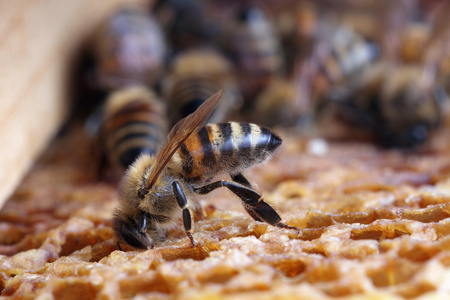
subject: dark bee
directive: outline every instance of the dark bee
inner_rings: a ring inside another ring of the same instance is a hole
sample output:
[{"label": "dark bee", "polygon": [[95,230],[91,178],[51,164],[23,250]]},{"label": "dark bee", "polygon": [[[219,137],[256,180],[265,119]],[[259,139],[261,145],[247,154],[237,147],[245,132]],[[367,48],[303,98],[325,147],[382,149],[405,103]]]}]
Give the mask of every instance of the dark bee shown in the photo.
[{"label": "dark bee", "polygon": [[[382,145],[387,147],[410,148],[424,143],[428,138],[433,130],[441,124],[444,117],[444,106],[448,97],[443,85],[443,79],[439,73],[439,68],[442,64],[443,45],[447,39],[448,27],[448,19],[445,13],[434,21],[433,31],[423,30],[424,23],[420,30],[418,39],[422,44],[426,44],[426,48],[408,37],[410,26],[415,26],[416,22],[410,22],[411,16],[415,10],[414,3],[405,1],[395,1],[385,14],[386,24],[391,26],[393,30],[388,33],[383,42],[383,60],[367,70],[350,86],[330,90],[326,97],[339,103],[341,116],[370,130]],[[426,31],[432,35],[426,36]]]},{"label": "dark bee", "polygon": [[166,46],[162,30],[155,18],[144,10],[136,6],[130,6],[122,9],[113,14],[107,21],[98,31],[93,42],[93,50],[97,66],[96,75],[96,80],[101,89],[108,90],[115,89],[130,85],[143,84],[152,85],[157,81],[163,68],[166,51]]},{"label": "dark bee", "polygon": [[424,143],[429,136],[431,131],[440,125],[443,117],[442,107],[447,98],[445,91],[441,85],[435,83],[425,87],[423,80],[423,69],[418,66],[404,66],[393,69],[385,64],[379,64],[361,78],[356,87],[333,91],[333,100],[338,106],[338,112],[347,121],[362,126],[372,132],[379,143],[387,147],[409,148]]},{"label": "dark bee", "polygon": [[[255,191],[240,171],[263,161],[281,144],[281,139],[268,129],[254,124],[233,122],[201,126],[208,118],[221,96],[221,92],[213,95],[193,113],[175,125],[169,134],[163,147],[155,156],[143,155],[129,168],[120,185],[120,206],[114,213],[113,228],[119,241],[123,241],[136,248],[149,249],[165,238],[165,229],[173,226],[178,217],[182,216],[184,228],[192,246],[195,246],[192,230],[191,208],[200,207],[196,195],[206,194],[220,187],[226,187],[242,200],[244,207],[253,219],[283,228],[299,230],[298,228],[284,224],[276,211],[264,201],[262,195]],[[222,180],[211,182],[215,175],[230,173],[232,181]]]},{"label": "dark bee", "polygon": [[214,18],[209,6],[196,0],[157,0],[153,8],[155,13],[161,21],[166,32],[167,40],[170,42],[172,54],[176,55],[183,51],[194,48],[204,46],[212,42],[219,29],[218,23],[214,21]]},{"label": "dark bee", "polygon": [[397,69],[391,74],[385,80],[380,101],[380,115],[383,125],[380,129],[379,133],[383,144],[387,146],[400,147],[410,147],[424,143],[429,136],[431,131],[440,125],[443,117],[442,105],[447,98],[445,91],[440,84],[434,83],[430,86],[424,86],[423,69],[417,66],[405,66]]},{"label": "dark bee", "polygon": [[167,133],[167,122],[165,116],[166,112],[164,106],[152,91],[143,87],[129,87],[115,92],[110,95],[105,104],[104,113],[104,117],[101,126],[101,143],[105,153],[111,165],[124,169],[128,168],[136,159],[140,154],[145,153],[152,155],[156,153],[159,148],[162,144]]},{"label": "dark bee", "polygon": [[239,96],[233,79],[231,66],[224,56],[218,52],[210,50],[194,50],[179,55],[172,65],[171,71],[165,83],[164,93],[170,107],[169,116],[172,125],[192,113],[212,94],[218,90],[223,90],[223,100],[219,103],[218,107],[212,114],[207,122],[220,122],[229,114],[239,106]]},{"label": "dark bee", "polygon": [[[376,44],[370,42],[360,35],[344,26],[325,21],[319,25],[317,40],[309,56],[299,59],[291,80],[284,80],[285,84],[281,84],[282,80],[277,79],[270,82],[257,99],[255,109],[260,112],[261,118],[270,119],[270,110],[274,115],[273,120],[278,119],[280,125],[310,125],[322,107],[329,101],[329,97],[334,96],[335,91],[342,86],[348,89],[353,87],[363,73],[372,66],[378,58],[378,48]],[[263,123],[275,125],[275,123]]]}]

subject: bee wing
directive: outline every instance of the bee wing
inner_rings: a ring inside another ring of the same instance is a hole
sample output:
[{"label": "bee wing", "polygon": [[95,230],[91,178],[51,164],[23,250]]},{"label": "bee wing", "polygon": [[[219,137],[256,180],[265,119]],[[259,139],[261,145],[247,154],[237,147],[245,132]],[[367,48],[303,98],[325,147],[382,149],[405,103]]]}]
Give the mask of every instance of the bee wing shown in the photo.
[{"label": "bee wing", "polygon": [[221,90],[209,98],[194,112],[174,125],[161,147],[159,152],[156,154],[155,163],[151,168],[145,184],[145,189],[151,189],[156,180],[163,169],[167,164],[176,151],[181,145],[193,132],[197,127],[202,125],[211,114],[213,111],[222,95],[223,91]]}]

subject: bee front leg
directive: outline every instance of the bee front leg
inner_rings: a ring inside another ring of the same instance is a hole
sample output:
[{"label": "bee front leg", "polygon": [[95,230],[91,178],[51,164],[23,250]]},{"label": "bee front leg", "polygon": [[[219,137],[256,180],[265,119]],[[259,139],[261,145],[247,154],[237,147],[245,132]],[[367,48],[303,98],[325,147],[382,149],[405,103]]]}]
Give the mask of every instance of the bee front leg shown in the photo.
[{"label": "bee front leg", "polygon": [[183,216],[183,223],[186,233],[189,238],[191,242],[192,248],[193,246],[194,248],[195,244],[192,234],[192,219],[191,214],[189,210],[188,203],[186,197],[183,192],[180,185],[177,181],[172,182],[172,186],[174,193],[176,199],[179,206],[183,211],[182,210]]}]

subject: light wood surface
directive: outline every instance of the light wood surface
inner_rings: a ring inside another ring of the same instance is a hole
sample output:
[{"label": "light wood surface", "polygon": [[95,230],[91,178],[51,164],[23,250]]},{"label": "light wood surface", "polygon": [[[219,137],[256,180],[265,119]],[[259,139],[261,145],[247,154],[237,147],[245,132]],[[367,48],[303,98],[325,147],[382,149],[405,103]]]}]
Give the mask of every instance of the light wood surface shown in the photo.
[{"label": "light wood surface", "polygon": [[71,77],[70,66],[81,44],[92,32],[102,19],[124,2],[145,2],[147,1],[104,0],[97,1],[85,0],[36,0],[32,1],[22,0],[1,0],[0,5],[0,142],[0,208],[11,194],[23,176],[60,127],[68,113],[68,88]]}]

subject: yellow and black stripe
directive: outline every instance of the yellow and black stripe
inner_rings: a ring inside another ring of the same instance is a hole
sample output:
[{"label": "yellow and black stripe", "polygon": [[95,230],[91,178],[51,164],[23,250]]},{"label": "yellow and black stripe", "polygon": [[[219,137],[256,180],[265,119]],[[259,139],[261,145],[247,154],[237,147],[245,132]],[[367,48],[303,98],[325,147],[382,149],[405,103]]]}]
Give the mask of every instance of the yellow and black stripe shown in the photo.
[{"label": "yellow and black stripe", "polygon": [[167,133],[167,127],[164,107],[156,103],[156,99],[150,99],[144,96],[130,95],[128,99],[124,99],[111,115],[107,116],[102,127],[102,139],[105,152],[109,160],[112,164],[127,168],[141,153],[155,154],[161,145]]},{"label": "yellow and black stripe", "polygon": [[201,182],[221,173],[228,173],[232,174],[263,161],[281,144],[281,139],[267,128],[255,124],[245,123],[230,122],[226,123],[209,124],[196,130],[181,146],[172,158],[171,168],[176,170],[181,173],[186,180],[193,182]]}]

